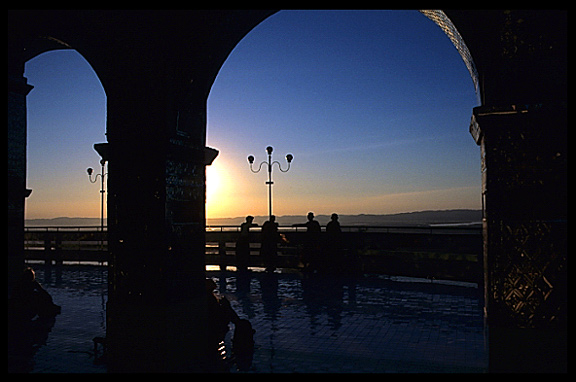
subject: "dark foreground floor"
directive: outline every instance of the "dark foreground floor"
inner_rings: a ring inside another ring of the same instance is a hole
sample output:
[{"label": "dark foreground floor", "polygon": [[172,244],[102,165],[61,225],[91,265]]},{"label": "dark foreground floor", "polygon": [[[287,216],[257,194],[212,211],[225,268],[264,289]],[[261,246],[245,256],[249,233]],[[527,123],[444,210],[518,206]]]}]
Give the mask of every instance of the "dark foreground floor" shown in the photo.
[{"label": "dark foreground floor", "polygon": [[[349,278],[310,276],[295,272],[268,274],[256,271],[243,275],[233,272],[210,271],[206,274],[217,282],[219,293],[227,297],[240,317],[249,319],[256,331],[254,360],[251,372],[264,373],[305,372],[484,372],[487,368],[487,354],[478,289],[472,284],[449,285],[421,280],[371,275]],[[27,357],[9,358],[9,371],[94,373],[107,371],[105,366],[93,364],[93,336],[105,336],[106,267],[69,265],[47,271],[41,266],[36,267],[37,278],[52,295],[55,303],[63,307],[51,328],[33,339]],[[227,346],[231,345],[232,329],[226,337]]]}]

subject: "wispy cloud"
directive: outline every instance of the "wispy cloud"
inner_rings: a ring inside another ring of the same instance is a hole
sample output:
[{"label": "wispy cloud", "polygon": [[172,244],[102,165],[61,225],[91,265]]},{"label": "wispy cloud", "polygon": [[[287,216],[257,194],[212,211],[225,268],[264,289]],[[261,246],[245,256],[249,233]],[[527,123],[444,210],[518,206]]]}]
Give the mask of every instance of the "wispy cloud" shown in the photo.
[{"label": "wispy cloud", "polygon": [[445,195],[474,190],[475,191],[479,189],[478,187],[474,186],[466,186],[462,187],[454,187],[442,189],[425,190],[404,192],[392,193],[388,193],[372,196],[368,198],[373,199],[395,197],[401,196],[405,197],[409,196],[414,197],[418,197],[426,195]]},{"label": "wispy cloud", "polygon": [[347,194],[336,195],[329,198],[320,198],[316,195],[301,195],[296,200],[279,198],[277,200],[278,204],[276,208],[279,214],[298,214],[305,210],[311,210],[317,213],[328,213],[337,212],[343,214],[381,214],[407,212],[435,209],[439,210],[448,209],[459,209],[464,208],[481,209],[481,198],[480,187],[468,186],[466,187],[455,187],[439,189],[377,194],[369,196],[363,196]]},{"label": "wispy cloud", "polygon": [[[392,193],[384,193],[370,196],[339,198],[336,203],[332,202],[331,209],[337,210],[341,213],[393,213],[435,209],[439,210],[444,209],[467,208],[477,209],[481,208],[481,196],[479,187],[469,186],[465,187],[455,187],[442,189],[413,191]],[[330,204],[327,200],[325,204]]]},{"label": "wispy cloud", "polygon": [[439,141],[454,136],[455,134],[450,135],[438,136],[432,134],[414,138],[404,138],[387,140],[375,139],[369,143],[364,143],[350,142],[350,145],[339,147],[326,147],[325,149],[317,150],[313,152],[300,154],[303,156],[308,156],[322,154],[326,154],[345,153],[361,151],[386,149],[391,147],[408,146],[426,142]]}]

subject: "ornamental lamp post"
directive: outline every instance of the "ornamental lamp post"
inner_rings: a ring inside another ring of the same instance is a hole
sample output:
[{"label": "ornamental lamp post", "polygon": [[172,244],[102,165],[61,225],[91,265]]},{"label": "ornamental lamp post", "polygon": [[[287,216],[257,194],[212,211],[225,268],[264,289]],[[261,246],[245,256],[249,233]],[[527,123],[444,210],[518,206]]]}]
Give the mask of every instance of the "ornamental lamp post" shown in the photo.
[{"label": "ornamental lamp post", "polygon": [[108,143],[101,143],[97,144],[94,144],[94,148],[97,153],[101,156],[100,165],[101,163],[101,173],[95,175],[94,180],[92,178],[93,168],[87,168],[87,173],[89,177],[89,181],[94,184],[97,180],[99,175],[101,179],[101,187],[100,191],[101,195],[101,214],[100,218],[101,222],[100,227],[100,248],[103,252],[104,232],[104,209],[105,187],[105,176],[108,175],[105,171],[105,166],[108,159]]},{"label": "ornamental lamp post", "polygon": [[281,164],[277,161],[272,161],[272,157],[273,147],[269,145],[266,149],[268,156],[268,160],[260,163],[258,170],[253,170],[253,164],[255,159],[253,155],[249,155],[247,158],[250,166],[250,170],[254,173],[258,173],[266,163],[268,172],[268,180],[266,183],[268,186],[268,195],[269,215],[269,219],[271,219],[272,213],[272,187],[273,183],[272,178],[272,173],[273,165],[276,164],[278,165],[278,169],[282,172],[288,172],[290,169],[290,165],[293,159],[293,154],[286,154],[286,160],[288,164],[287,169],[282,169]]}]

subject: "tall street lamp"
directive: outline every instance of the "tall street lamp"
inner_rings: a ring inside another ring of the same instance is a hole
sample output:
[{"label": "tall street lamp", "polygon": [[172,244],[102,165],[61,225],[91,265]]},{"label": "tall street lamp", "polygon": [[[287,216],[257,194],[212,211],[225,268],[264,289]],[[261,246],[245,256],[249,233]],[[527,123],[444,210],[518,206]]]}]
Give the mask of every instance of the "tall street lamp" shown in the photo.
[{"label": "tall street lamp", "polygon": [[258,173],[261,169],[264,164],[267,164],[268,174],[268,180],[266,183],[269,189],[268,197],[269,207],[269,220],[272,215],[272,187],[273,183],[272,178],[272,169],[274,164],[277,164],[280,171],[285,172],[289,171],[291,163],[293,159],[293,154],[287,154],[286,158],[288,165],[287,169],[282,169],[281,164],[277,161],[272,161],[272,157],[273,147],[269,146],[266,149],[268,156],[268,162],[264,161],[259,164],[258,170],[255,171],[252,167],[255,159],[253,155],[249,155],[247,159],[250,165],[250,168],[253,173]]},{"label": "tall street lamp", "polygon": [[101,187],[100,191],[101,195],[101,226],[100,243],[101,251],[103,250],[103,246],[104,217],[104,209],[105,187],[105,177],[108,173],[105,173],[105,166],[108,159],[108,143],[100,143],[98,144],[94,144],[94,148],[101,157],[100,163],[101,165],[101,173],[95,175],[94,179],[93,181],[91,176],[93,172],[93,168],[88,168],[87,171],[89,177],[89,181],[94,184],[97,180],[99,175],[101,179]]}]

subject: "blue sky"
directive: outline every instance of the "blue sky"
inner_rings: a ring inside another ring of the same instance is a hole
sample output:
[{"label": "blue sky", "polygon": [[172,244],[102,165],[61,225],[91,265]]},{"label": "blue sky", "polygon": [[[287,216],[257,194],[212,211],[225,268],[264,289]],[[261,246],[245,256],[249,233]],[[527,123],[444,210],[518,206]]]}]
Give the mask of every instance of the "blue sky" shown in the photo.
[{"label": "blue sky", "polygon": [[100,217],[99,184],[90,184],[85,168],[92,167],[99,173],[99,157],[92,147],[94,143],[105,142],[106,100],[104,90],[94,71],[84,58],[75,51],[69,50],[60,50],[47,52],[27,62],[25,75],[28,79],[28,83],[34,86],[27,98],[28,147],[27,152],[27,187],[33,190],[31,195],[26,199],[26,218],[50,218],[63,216],[76,217]]},{"label": "blue sky", "polygon": [[[451,42],[435,24],[416,11],[281,11],[267,19],[249,33],[235,48],[219,72],[208,99],[207,145],[220,150],[220,155],[208,170],[207,217],[224,217],[267,214],[266,172],[251,174],[246,157],[253,153],[257,164],[266,158],[265,147],[272,144],[275,159],[283,163],[286,152],[294,155],[291,171],[284,173],[274,170],[274,211],[275,215],[317,213],[392,213],[431,209],[480,208],[480,152],[468,131],[472,107],[479,105],[472,81],[465,65]],[[28,62],[25,75],[35,88],[28,97],[28,187],[34,190],[28,201],[26,218],[66,216],[99,216],[99,187],[88,183],[85,167],[97,167],[99,158],[92,148],[93,143],[105,141],[105,95],[96,75],[86,61],[75,51],[47,52]]]}]

